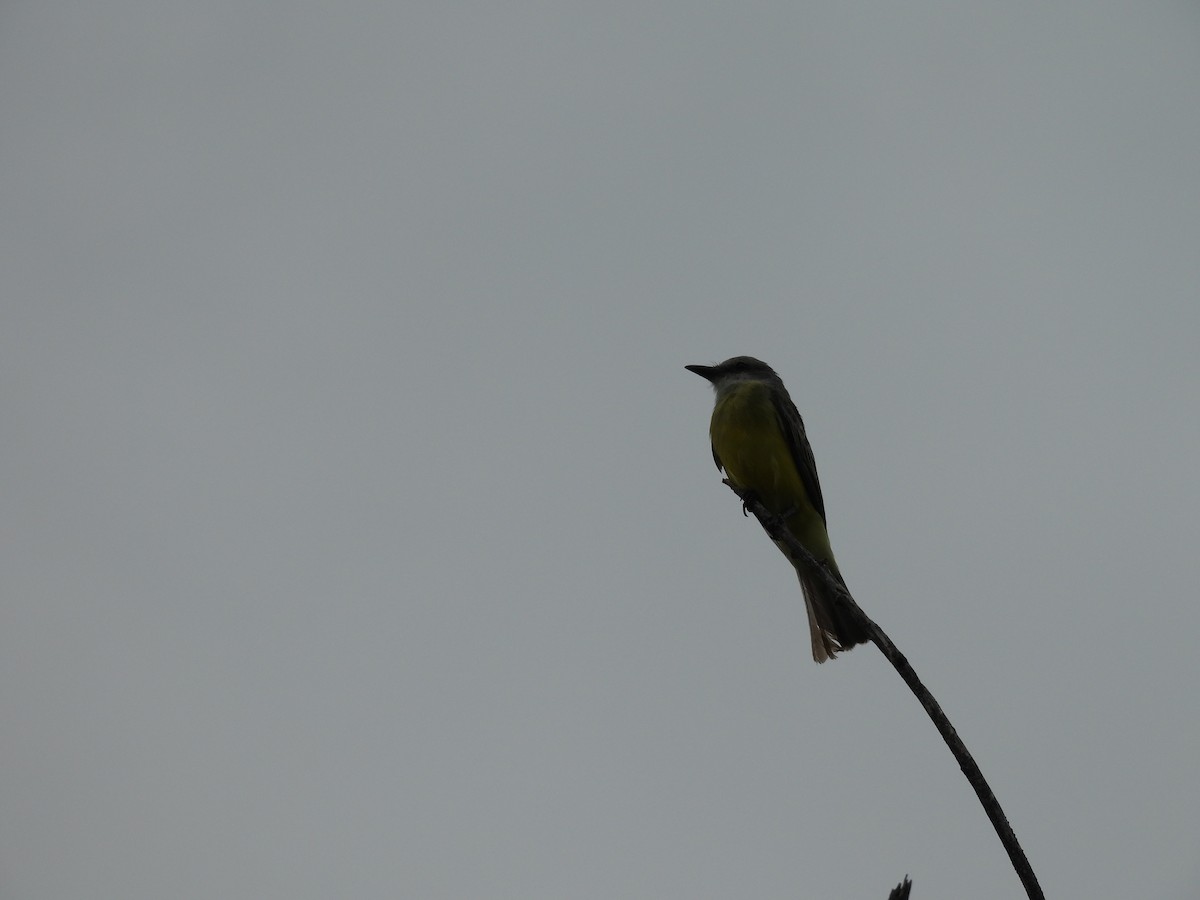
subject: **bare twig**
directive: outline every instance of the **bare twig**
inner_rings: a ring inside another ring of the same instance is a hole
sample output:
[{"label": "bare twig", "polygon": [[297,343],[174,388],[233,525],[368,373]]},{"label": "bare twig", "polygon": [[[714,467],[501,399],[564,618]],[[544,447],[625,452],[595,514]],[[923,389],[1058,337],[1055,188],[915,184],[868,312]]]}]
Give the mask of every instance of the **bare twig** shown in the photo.
[{"label": "bare twig", "polygon": [[725,480],[726,484],[742,499],[745,509],[754,514],[772,539],[785,545],[792,554],[819,571],[845,611],[860,622],[872,640],[890,662],[921,704],[935,725],[975,792],[1004,847],[1026,891],[1029,900],[1045,900],[1036,877],[999,803],[975,761],[937,701],[920,680],[907,660],[878,625],[863,612],[846,589],[786,528],[782,519],[770,512],[753,494]]}]

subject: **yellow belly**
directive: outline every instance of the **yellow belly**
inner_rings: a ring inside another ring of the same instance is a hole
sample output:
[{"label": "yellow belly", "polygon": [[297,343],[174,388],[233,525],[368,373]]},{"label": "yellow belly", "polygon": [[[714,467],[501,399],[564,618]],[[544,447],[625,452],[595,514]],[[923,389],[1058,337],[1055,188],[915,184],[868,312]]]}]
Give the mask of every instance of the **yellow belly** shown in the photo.
[{"label": "yellow belly", "polygon": [[769,510],[776,514],[789,513],[788,529],[819,559],[833,560],[824,522],[810,500],[789,447],[780,429],[767,384],[748,382],[736,387],[720,398],[714,407],[710,430],[714,450],[731,481],[739,486],[753,491]]}]

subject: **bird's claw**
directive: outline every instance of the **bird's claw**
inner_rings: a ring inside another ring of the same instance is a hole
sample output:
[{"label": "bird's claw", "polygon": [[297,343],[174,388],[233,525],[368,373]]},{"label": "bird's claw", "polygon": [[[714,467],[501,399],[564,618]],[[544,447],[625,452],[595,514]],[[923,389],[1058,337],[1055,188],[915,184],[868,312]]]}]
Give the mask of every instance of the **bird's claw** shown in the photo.
[{"label": "bird's claw", "polygon": [[746,491],[742,496],[743,517],[749,517],[748,505],[752,502],[758,502],[759,499],[756,494],[750,491]]}]

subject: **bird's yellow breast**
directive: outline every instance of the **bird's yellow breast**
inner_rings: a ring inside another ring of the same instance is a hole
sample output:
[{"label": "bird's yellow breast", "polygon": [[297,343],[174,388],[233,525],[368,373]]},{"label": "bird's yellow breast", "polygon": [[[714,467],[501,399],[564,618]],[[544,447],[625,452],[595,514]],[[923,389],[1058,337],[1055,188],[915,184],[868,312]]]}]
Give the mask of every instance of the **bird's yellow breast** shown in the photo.
[{"label": "bird's yellow breast", "polygon": [[730,479],[740,486],[754,491],[772,511],[777,513],[808,504],[808,499],[788,445],[781,431],[768,386],[760,382],[747,382],[734,387],[717,400],[709,429],[714,450]]},{"label": "bird's yellow breast", "polygon": [[777,515],[785,515],[788,528],[813,555],[836,568],[824,520],[810,499],[785,436],[781,430],[768,385],[748,380],[720,394],[714,407],[710,428],[713,449],[731,481],[754,492],[767,508]]}]

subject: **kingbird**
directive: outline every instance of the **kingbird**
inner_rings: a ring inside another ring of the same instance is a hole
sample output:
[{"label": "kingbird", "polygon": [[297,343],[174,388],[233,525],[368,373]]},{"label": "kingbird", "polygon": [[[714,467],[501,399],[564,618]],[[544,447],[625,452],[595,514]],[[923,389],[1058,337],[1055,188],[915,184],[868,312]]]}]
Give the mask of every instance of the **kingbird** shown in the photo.
[{"label": "kingbird", "polygon": [[[716,396],[710,427],[713,459],[734,485],[749,491],[772,513],[783,518],[789,532],[844,586],[830,546],[824,504],[812,451],[807,439],[802,419],[778,374],[765,363],[750,356],[737,356],[714,366],[690,365],[684,367],[712,383]],[[796,568],[806,605],[814,660],[819,663],[869,639],[864,627],[849,616],[835,600],[833,590],[812,566],[792,557],[783,543],[775,542]]]}]

